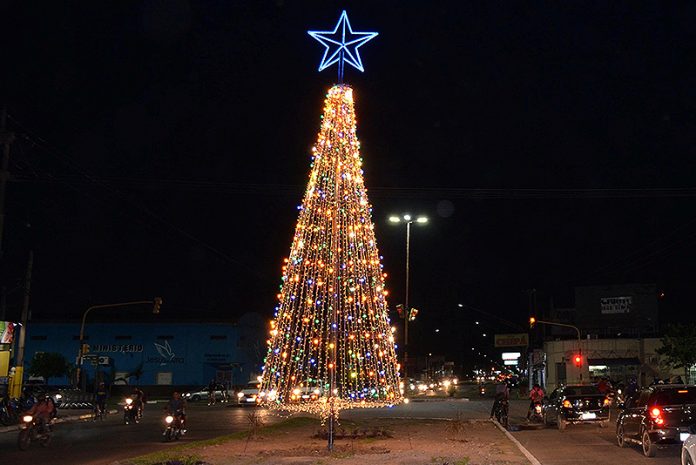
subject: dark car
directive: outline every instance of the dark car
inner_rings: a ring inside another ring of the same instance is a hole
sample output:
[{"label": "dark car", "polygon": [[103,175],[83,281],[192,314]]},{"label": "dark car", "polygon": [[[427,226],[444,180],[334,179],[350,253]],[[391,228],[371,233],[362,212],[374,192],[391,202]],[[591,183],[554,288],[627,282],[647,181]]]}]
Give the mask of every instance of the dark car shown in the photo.
[{"label": "dark car", "polygon": [[543,407],[544,422],[547,426],[555,422],[560,430],[564,430],[568,424],[597,424],[601,427],[606,427],[609,421],[611,401],[594,385],[568,385],[555,389],[546,400]]},{"label": "dark car", "polygon": [[617,422],[617,444],[621,447],[625,447],[630,443],[641,445],[643,454],[648,457],[654,457],[656,453],[658,444],[680,444],[689,436],[690,428],[696,425],[696,385],[656,385],[641,390],[638,395],[628,399],[624,405],[620,406],[620,412]]}]

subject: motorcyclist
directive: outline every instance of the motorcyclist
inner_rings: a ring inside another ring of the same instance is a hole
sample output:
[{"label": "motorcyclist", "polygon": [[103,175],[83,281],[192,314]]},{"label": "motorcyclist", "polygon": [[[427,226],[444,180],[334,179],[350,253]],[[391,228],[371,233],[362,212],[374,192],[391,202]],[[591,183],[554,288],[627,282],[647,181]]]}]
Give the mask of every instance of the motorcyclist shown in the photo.
[{"label": "motorcyclist", "polygon": [[41,397],[40,397],[26,413],[27,414],[33,416],[39,428],[39,432],[43,433],[47,431],[47,427],[52,419],[57,415],[57,411],[55,405],[50,396],[46,395]]},{"label": "motorcyclist", "polygon": [[529,394],[530,402],[527,414],[527,420],[529,420],[532,412],[534,408],[536,403],[542,403],[544,396],[544,392],[539,384],[534,384],[532,389]]},{"label": "motorcyclist", "polygon": [[181,422],[183,432],[187,431],[183,427],[185,423],[186,417],[186,401],[181,396],[179,392],[175,391],[165,407],[165,411],[170,415],[175,417],[179,417]]},{"label": "motorcyclist", "polygon": [[496,385],[495,399],[491,411],[490,418],[493,418],[497,409],[501,403],[509,401],[510,388],[506,382],[503,382]]}]

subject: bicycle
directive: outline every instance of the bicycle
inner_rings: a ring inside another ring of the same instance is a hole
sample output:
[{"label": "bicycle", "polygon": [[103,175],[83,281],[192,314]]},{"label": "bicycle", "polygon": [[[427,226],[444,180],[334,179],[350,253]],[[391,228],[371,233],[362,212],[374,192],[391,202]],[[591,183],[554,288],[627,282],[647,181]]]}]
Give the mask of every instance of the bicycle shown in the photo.
[{"label": "bicycle", "polygon": [[105,418],[107,414],[106,410],[104,406],[99,404],[95,404],[93,410],[93,416],[92,421],[94,421],[101,420],[101,421],[105,420]]}]

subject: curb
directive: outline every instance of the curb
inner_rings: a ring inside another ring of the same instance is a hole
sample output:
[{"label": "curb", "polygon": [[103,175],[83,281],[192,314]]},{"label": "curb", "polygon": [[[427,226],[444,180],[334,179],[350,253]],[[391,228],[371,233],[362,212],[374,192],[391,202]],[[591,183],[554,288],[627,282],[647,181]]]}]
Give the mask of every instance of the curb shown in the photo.
[{"label": "curb", "polygon": [[514,443],[517,447],[525,456],[529,460],[532,465],[542,465],[536,457],[530,452],[506,429],[502,427],[502,425],[494,419],[491,419],[498,429],[504,433],[508,439]]},{"label": "curb", "polygon": [[[81,415],[75,415],[56,418],[53,424],[67,423],[68,422],[89,420],[92,418],[92,414],[83,414]],[[9,432],[18,431],[20,426],[19,424],[15,424],[15,425],[3,427],[0,427],[0,433],[5,433]],[[107,414],[114,414],[118,413],[118,410],[109,410]]]}]

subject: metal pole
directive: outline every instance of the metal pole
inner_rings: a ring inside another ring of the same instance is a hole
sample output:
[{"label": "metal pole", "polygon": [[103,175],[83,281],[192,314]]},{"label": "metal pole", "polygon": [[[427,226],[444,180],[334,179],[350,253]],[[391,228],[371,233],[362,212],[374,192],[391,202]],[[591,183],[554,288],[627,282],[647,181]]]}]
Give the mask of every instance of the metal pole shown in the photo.
[{"label": "metal pole", "polygon": [[5,209],[5,198],[6,186],[9,176],[9,167],[10,147],[14,139],[14,134],[6,129],[7,112],[6,107],[3,107],[0,117],[0,141],[4,146],[3,151],[2,162],[0,166],[0,256],[2,256],[2,242],[4,229]]},{"label": "metal pole", "polygon": [[82,384],[83,388],[86,388],[86,379],[80,384],[80,379],[82,370],[84,351],[83,353],[84,339],[84,331],[86,318],[90,311],[94,309],[105,308],[111,308],[145,304],[156,304],[158,297],[157,299],[111,304],[95,305],[90,307],[83,313],[80,330],[79,343],[79,347],[77,365],[75,380],[75,385]]},{"label": "metal pole", "polygon": [[[542,320],[535,320],[535,323],[564,327],[572,328],[577,332],[578,342],[578,348],[579,354],[582,358],[581,335],[579,328],[573,325],[566,324],[546,321]],[[582,382],[583,377],[582,376],[582,367],[579,374],[579,381]]]},{"label": "metal pole", "polygon": [[[334,435],[336,415],[335,408],[336,373],[337,355],[338,347],[337,324],[340,289],[339,274],[340,267],[339,238],[339,204],[341,172],[341,160],[337,155],[334,183],[334,191],[335,211],[333,212],[332,235],[332,253],[334,254],[335,268],[336,272],[334,276],[334,294],[330,332],[330,338],[332,345],[330,357],[331,362],[329,368],[330,393],[328,401],[330,405],[328,432],[328,442],[327,447],[330,452],[334,447]],[[341,66],[341,60],[338,65]]]},{"label": "metal pole", "polygon": [[408,325],[410,317],[409,298],[409,284],[410,262],[410,228],[413,221],[408,221],[406,224],[407,228],[406,237],[406,266],[405,299],[405,305],[404,312],[405,318],[404,329],[405,333],[404,340],[404,379],[407,386],[408,384]]},{"label": "metal pole", "polygon": [[18,348],[15,363],[15,372],[12,383],[13,387],[11,397],[20,397],[22,390],[24,371],[24,356],[25,348],[26,330],[28,319],[31,288],[31,281],[33,265],[33,251],[30,251],[28,261],[25,279],[23,305],[22,304],[21,324],[19,336]]}]

